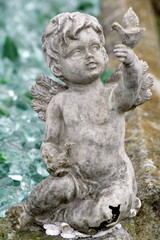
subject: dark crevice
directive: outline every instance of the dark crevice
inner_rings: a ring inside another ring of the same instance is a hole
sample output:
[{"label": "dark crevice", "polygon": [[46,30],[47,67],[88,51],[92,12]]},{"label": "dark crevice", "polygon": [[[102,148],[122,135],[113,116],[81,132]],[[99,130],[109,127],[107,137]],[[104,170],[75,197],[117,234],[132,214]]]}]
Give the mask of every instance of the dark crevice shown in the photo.
[{"label": "dark crevice", "polygon": [[112,211],[113,216],[112,217],[112,222],[117,221],[118,218],[120,213],[120,205],[119,203],[118,207],[114,207],[110,206],[109,207]]},{"label": "dark crevice", "polygon": [[120,203],[117,207],[109,206],[109,207],[112,211],[112,218],[108,220],[101,223],[99,227],[95,227],[94,229],[98,231],[101,230],[106,230],[106,226],[114,222],[116,222],[119,216],[120,212]]}]

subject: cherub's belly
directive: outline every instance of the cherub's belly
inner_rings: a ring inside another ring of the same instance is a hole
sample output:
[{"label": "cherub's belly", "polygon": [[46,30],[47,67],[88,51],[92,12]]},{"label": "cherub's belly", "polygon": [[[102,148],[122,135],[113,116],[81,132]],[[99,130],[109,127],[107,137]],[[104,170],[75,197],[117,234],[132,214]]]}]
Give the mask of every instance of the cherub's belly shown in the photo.
[{"label": "cherub's belly", "polygon": [[105,147],[100,147],[92,143],[90,145],[86,143],[73,148],[72,155],[74,164],[76,164],[79,168],[81,173],[84,178],[93,180],[94,181],[103,182],[106,186],[107,187],[118,181],[125,181],[125,182],[129,180],[130,178],[131,183],[134,177],[134,173],[132,165],[124,150],[118,149],[113,150],[108,150],[107,145],[105,149]]},{"label": "cherub's belly", "polygon": [[88,179],[95,180],[99,182],[104,182],[104,180],[107,185],[120,180],[125,181],[129,178],[134,178],[134,173],[132,165],[124,150],[124,137],[125,133],[124,126],[124,115],[116,119],[116,116],[111,116],[114,118],[106,124],[103,124],[91,122],[89,120],[85,120],[85,123],[81,122],[77,122],[71,126],[67,127],[66,132],[66,139],[63,138],[64,143],[68,143],[71,144],[71,149],[70,153],[72,162],[78,166],[80,170],[83,177]]},{"label": "cherub's belly", "polygon": [[124,130],[119,126],[114,128],[109,126],[91,125],[84,125],[78,126],[72,130],[72,128],[68,129],[67,137],[65,140],[65,144],[67,143],[71,144],[71,156],[73,162],[78,165],[83,174],[88,178],[100,178],[105,177],[109,178],[112,176],[113,179],[117,178],[117,171],[122,178],[123,172],[127,167],[128,162],[131,163],[128,159],[124,150]]}]

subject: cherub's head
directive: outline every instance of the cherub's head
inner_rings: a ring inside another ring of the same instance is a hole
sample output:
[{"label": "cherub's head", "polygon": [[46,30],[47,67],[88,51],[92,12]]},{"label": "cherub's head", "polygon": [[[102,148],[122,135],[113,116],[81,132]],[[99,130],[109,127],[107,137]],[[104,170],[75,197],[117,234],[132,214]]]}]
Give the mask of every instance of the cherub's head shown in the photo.
[{"label": "cherub's head", "polygon": [[49,67],[54,75],[64,81],[68,81],[75,82],[80,84],[86,82],[90,82],[92,78],[94,80],[100,76],[103,71],[105,67],[106,62],[108,61],[108,57],[105,50],[104,45],[105,42],[102,28],[95,17],[85,14],[76,12],[74,13],[63,13],[58,15],[50,20],[42,37],[42,47],[45,58]]}]

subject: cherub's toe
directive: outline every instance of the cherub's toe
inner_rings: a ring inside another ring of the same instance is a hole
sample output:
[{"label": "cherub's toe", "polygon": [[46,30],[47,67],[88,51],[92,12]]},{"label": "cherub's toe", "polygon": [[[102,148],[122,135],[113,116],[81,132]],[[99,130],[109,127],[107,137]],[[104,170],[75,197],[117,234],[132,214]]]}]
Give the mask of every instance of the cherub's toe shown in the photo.
[{"label": "cherub's toe", "polygon": [[19,205],[18,205],[11,207],[6,213],[6,214],[10,222],[13,229],[16,230],[20,228],[20,224],[19,219],[20,216],[24,210],[23,211],[23,206]]},{"label": "cherub's toe", "polygon": [[26,224],[32,220],[32,217],[27,214],[23,205],[21,204],[14,206],[9,209],[6,213],[7,216],[11,224],[12,228],[16,231],[20,231]]}]

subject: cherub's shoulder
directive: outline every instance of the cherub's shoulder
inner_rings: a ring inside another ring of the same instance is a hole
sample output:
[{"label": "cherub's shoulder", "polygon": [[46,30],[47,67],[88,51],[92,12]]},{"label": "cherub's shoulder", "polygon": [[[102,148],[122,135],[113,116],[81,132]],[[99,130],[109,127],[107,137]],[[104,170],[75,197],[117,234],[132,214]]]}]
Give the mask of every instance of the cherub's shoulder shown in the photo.
[{"label": "cherub's shoulder", "polygon": [[67,90],[63,92],[60,92],[52,97],[52,98],[49,104],[50,107],[57,107],[62,108],[62,106],[64,102],[68,95],[68,91]]}]

